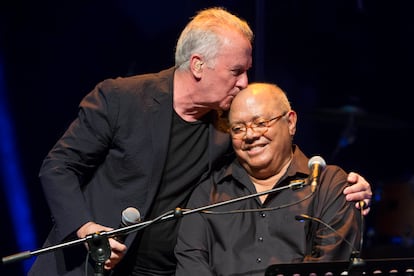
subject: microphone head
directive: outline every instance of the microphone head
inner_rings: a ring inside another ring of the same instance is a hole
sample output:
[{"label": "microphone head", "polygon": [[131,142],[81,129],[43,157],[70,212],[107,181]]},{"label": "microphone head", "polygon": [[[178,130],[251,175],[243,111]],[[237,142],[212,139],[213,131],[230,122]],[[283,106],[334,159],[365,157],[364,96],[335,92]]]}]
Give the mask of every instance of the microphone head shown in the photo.
[{"label": "microphone head", "polygon": [[313,157],[309,159],[308,166],[309,169],[313,169],[312,168],[315,164],[319,164],[320,168],[322,169],[326,167],[326,163],[324,159],[320,156],[313,156]]},{"label": "microphone head", "polygon": [[132,207],[127,207],[122,213],[122,224],[126,226],[129,226],[140,222],[141,218],[140,213],[136,208]]}]

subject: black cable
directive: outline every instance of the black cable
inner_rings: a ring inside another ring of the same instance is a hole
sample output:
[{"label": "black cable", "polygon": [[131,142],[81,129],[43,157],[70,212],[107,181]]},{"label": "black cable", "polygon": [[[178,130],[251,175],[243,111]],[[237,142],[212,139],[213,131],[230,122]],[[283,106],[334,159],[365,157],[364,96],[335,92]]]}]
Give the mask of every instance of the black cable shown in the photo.
[{"label": "black cable", "polygon": [[263,208],[257,209],[251,209],[237,210],[225,211],[221,212],[204,210],[205,211],[201,211],[202,213],[211,214],[215,214],[219,215],[223,214],[227,214],[242,213],[251,212],[270,211],[278,210],[280,209],[289,207],[300,203],[310,198],[315,193],[311,193],[302,199],[295,202],[283,205],[272,207]]}]

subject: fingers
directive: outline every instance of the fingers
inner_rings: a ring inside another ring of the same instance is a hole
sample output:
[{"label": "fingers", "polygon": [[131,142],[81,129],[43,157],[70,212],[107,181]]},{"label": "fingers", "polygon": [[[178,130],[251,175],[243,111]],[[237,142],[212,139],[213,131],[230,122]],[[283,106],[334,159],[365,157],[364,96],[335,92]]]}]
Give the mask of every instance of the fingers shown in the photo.
[{"label": "fingers", "polygon": [[370,201],[368,200],[364,200],[362,201],[358,201],[355,205],[356,208],[361,209],[361,204],[363,201],[362,213],[364,216],[368,215],[368,214],[370,211]]},{"label": "fingers", "polygon": [[[117,264],[121,261],[125,254],[127,249],[127,246],[117,241],[110,237],[109,242],[111,250],[111,254],[108,260],[106,260],[104,265],[104,269],[109,270],[113,269]],[[79,238],[83,238],[90,234],[99,232],[110,231],[114,229],[112,228],[106,227],[102,225],[92,222],[88,222],[82,226],[78,229],[77,234]]]},{"label": "fingers", "polygon": [[365,178],[356,173],[352,172],[348,174],[347,180],[350,186],[346,187],[343,192],[345,195],[347,201],[356,201],[355,207],[359,209],[362,207],[362,214],[367,215],[370,210],[371,199],[373,194],[371,188],[370,184],[365,180]]},{"label": "fingers", "polygon": [[364,190],[363,185],[361,184],[353,184],[355,185],[346,188],[343,192],[345,194],[347,202],[348,201],[357,201],[364,200],[366,205],[370,205],[370,201],[372,197],[372,193],[371,190]]},{"label": "fingers", "polygon": [[111,238],[109,241],[111,248],[111,254],[108,260],[105,261],[105,263],[104,268],[108,270],[112,269],[121,261],[125,254],[127,249],[127,246]]},{"label": "fingers", "polygon": [[368,214],[370,211],[370,207],[365,208],[362,212],[362,213],[364,216],[368,215]]},{"label": "fingers", "polygon": [[109,270],[110,270],[114,269],[117,264],[121,261],[125,254],[124,252],[115,252],[113,250],[109,259],[105,261],[104,268],[104,269]]},{"label": "fingers", "polygon": [[364,177],[363,177],[358,174],[351,172],[348,176],[347,180],[350,185],[344,189],[344,193],[347,197],[347,200],[352,201],[356,201],[368,199],[369,201],[372,197],[372,192],[370,184],[366,181]]},{"label": "fingers", "polygon": [[83,238],[90,234],[91,234],[104,231],[109,231],[113,229],[93,222],[88,222],[82,226],[77,230],[77,234],[78,238]]},{"label": "fingers", "polygon": [[350,172],[348,175],[347,180],[350,185],[352,185],[356,183],[357,183],[358,179],[358,176],[362,178],[364,177],[360,176],[357,174],[353,172]]}]

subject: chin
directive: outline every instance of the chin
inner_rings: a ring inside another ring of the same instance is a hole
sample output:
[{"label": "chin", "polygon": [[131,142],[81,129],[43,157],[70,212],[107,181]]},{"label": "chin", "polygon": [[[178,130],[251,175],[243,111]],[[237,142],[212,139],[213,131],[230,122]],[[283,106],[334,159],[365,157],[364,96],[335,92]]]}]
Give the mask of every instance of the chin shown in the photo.
[{"label": "chin", "polygon": [[231,103],[226,103],[221,105],[220,104],[220,109],[224,111],[228,111],[230,108]]},{"label": "chin", "polygon": [[266,167],[266,164],[263,162],[248,162],[250,163],[246,163],[248,167],[249,167],[253,170],[257,171],[263,169],[267,168]]},{"label": "chin", "polygon": [[223,110],[229,110],[232,102],[234,98],[233,96],[229,96],[229,97],[223,100],[220,105],[221,106]]},{"label": "chin", "polygon": [[254,160],[250,159],[246,164],[250,167],[255,170],[260,170],[269,168],[270,164],[268,160],[258,159]]}]

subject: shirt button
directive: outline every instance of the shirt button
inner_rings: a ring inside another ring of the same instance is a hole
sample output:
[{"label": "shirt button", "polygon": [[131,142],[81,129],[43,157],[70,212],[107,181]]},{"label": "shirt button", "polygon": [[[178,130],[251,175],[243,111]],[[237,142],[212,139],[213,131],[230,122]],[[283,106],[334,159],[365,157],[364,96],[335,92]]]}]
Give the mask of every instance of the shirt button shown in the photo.
[{"label": "shirt button", "polygon": [[258,241],[263,242],[264,238],[263,240],[263,237],[259,237],[258,240]]},{"label": "shirt button", "polygon": [[262,259],[260,257],[256,259],[257,264],[258,263],[261,263],[262,261]]},{"label": "shirt button", "polygon": [[266,213],[261,213],[260,216],[262,217],[266,217]]}]

